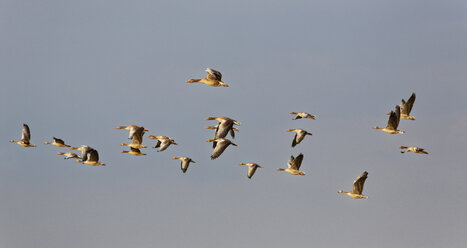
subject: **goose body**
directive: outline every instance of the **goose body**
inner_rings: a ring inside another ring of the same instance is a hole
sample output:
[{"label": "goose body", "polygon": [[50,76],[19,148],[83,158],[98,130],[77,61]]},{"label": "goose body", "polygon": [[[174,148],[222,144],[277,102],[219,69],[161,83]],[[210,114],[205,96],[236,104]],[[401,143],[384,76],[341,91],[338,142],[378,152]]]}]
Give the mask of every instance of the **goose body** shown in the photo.
[{"label": "goose body", "polygon": [[143,148],[147,148],[147,146],[142,145],[143,140],[143,136],[145,132],[145,128],[143,127],[138,127],[133,130],[133,133],[130,134],[131,138],[132,136],[132,142],[129,144],[125,144],[123,143],[119,145],[122,146],[128,146],[132,148],[139,149]]},{"label": "goose body", "polygon": [[290,132],[295,132],[295,135],[292,143],[292,147],[294,147],[298,144],[304,139],[306,135],[312,135],[312,133],[305,131],[307,130],[301,129],[288,129],[285,131]]},{"label": "goose body", "polygon": [[284,171],[292,175],[302,175],[302,176],[306,175],[305,173],[299,170],[301,166],[302,161],[304,156],[301,152],[295,159],[294,156],[291,156],[288,162],[288,168],[285,169],[281,168],[277,168],[276,170],[280,171]]},{"label": "goose body", "polygon": [[130,151],[121,151],[121,153],[126,153],[136,156],[148,155],[143,153],[139,150],[141,149],[130,147]]},{"label": "goose body", "polygon": [[[133,134],[135,133],[138,128],[140,128],[139,126],[135,125],[131,125],[127,126],[118,126],[114,129],[124,129],[129,131],[129,138],[127,139],[132,139]],[[147,129],[143,129],[144,133],[145,132],[149,131]]]},{"label": "goose body", "polygon": [[52,142],[44,142],[44,144],[49,144],[59,147],[70,147],[69,145],[65,144],[65,142],[61,139],[54,137],[53,138],[54,141]]},{"label": "goose body", "polygon": [[84,150],[86,150],[85,155],[86,156],[81,159],[83,160],[76,160],[74,161],[78,163],[87,164],[93,166],[106,166],[106,164],[99,162],[99,158],[98,151],[92,148],[88,147]]},{"label": "goose body", "polygon": [[160,152],[166,150],[171,144],[176,145],[178,145],[179,144],[175,142],[175,140],[170,138],[166,136],[157,136],[149,135],[148,138],[157,140],[157,142],[154,148],[159,148],[158,152]]},{"label": "goose body", "polygon": [[57,152],[57,155],[63,155],[66,157],[63,159],[67,159],[74,158],[78,159],[81,157],[76,154],[77,153],[69,152],[65,153],[61,152]]},{"label": "goose body", "polygon": [[36,147],[36,145],[30,143],[31,133],[30,135],[30,130],[27,124],[23,124],[22,133],[22,135],[21,140],[17,141],[13,140],[11,140],[8,142],[16,143],[24,147]]},{"label": "goose body", "polygon": [[362,195],[364,184],[367,178],[369,172],[365,171],[354,181],[352,190],[351,192],[347,192],[342,190],[339,190],[338,193],[344,193],[355,199],[369,198],[367,197],[369,196]]},{"label": "goose body", "polygon": [[220,72],[210,68],[207,68],[205,71],[207,72],[207,76],[201,79],[190,79],[185,82],[190,83],[196,83],[196,82],[205,84],[210,86],[217,87],[221,87],[219,86],[225,87],[229,87],[229,85],[223,82],[222,81],[222,75]]},{"label": "goose body", "polygon": [[424,148],[420,148],[416,146],[408,146],[410,147],[404,146],[400,146],[399,149],[401,149],[401,153],[409,152],[421,154],[430,154],[423,149]]},{"label": "goose body", "polygon": [[206,140],[206,142],[216,142],[216,145],[211,155],[211,159],[213,160],[219,157],[225,150],[229,145],[233,145],[236,146],[238,145],[229,140],[225,138],[215,138],[217,139]]},{"label": "goose body", "polygon": [[188,157],[172,157],[172,159],[177,159],[181,161],[181,169],[183,173],[187,173],[186,172],[188,168],[190,163],[197,163],[190,158]]},{"label": "goose body", "polygon": [[[416,119],[412,116],[410,116],[410,113],[413,107],[416,97],[415,93],[412,93],[411,97],[407,100],[407,102],[403,99],[401,100],[400,109],[400,118],[403,119],[414,120]],[[386,114],[390,116],[390,112]]]},{"label": "goose body", "polygon": [[248,168],[247,176],[250,180],[254,174],[255,173],[257,168],[264,168],[259,165],[255,163],[241,163],[238,165],[247,165],[248,167]]},{"label": "goose body", "polygon": [[297,116],[293,119],[295,120],[303,118],[311,119],[315,120],[316,118],[315,116],[305,112],[291,112],[288,114],[292,114]]},{"label": "goose body", "polygon": [[395,108],[395,110],[390,112],[390,114],[387,125],[385,128],[383,128],[376,126],[372,128],[374,129],[378,129],[382,131],[390,134],[394,134],[405,133],[404,131],[397,130],[398,124],[399,126],[400,116],[400,107],[398,104]]}]

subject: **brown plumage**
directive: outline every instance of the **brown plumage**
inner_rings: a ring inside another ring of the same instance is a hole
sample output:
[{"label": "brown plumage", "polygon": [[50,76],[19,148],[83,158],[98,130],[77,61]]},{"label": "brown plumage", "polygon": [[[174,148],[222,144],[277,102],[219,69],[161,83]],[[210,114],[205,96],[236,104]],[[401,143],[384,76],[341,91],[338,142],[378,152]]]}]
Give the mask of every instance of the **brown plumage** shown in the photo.
[{"label": "brown plumage", "polygon": [[31,136],[29,127],[27,124],[23,124],[22,133],[22,135],[21,140],[17,141],[13,140],[11,140],[8,142],[16,143],[24,147],[36,147],[36,145],[30,143],[30,140]]},{"label": "brown plumage", "polygon": [[364,184],[367,178],[369,172],[365,171],[354,181],[353,186],[353,188],[351,192],[347,192],[342,190],[339,190],[338,193],[344,193],[356,199],[368,198],[368,196],[366,196],[362,195]]},{"label": "brown plumage", "polygon": [[212,153],[211,158],[213,160],[219,157],[225,150],[229,145],[232,145],[237,146],[236,144],[225,138],[218,138],[216,139],[206,140],[206,142],[217,142],[215,147]]},{"label": "brown plumage", "polygon": [[229,87],[229,85],[223,82],[222,81],[222,75],[220,72],[210,68],[207,68],[205,71],[207,72],[207,76],[205,78],[199,79],[190,79],[185,82],[189,83],[193,83],[197,82],[205,84],[210,86],[217,87],[221,87],[219,86],[225,87]]}]

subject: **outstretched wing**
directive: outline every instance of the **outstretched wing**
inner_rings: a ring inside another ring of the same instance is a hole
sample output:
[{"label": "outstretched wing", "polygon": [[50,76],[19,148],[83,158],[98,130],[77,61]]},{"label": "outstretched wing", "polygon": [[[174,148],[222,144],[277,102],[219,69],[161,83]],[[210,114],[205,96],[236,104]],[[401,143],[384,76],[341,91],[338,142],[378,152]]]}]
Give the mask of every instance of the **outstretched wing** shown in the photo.
[{"label": "outstretched wing", "polygon": [[354,181],[353,186],[352,193],[355,194],[362,195],[363,190],[365,181],[367,179],[368,173],[369,172],[365,171]]},{"label": "outstretched wing", "polygon": [[410,113],[414,104],[416,96],[415,93],[412,93],[411,97],[408,100],[405,105],[401,110],[402,113],[408,115],[410,115]]},{"label": "outstretched wing", "polygon": [[303,154],[301,153],[300,152],[299,157],[298,155],[295,159],[292,155],[290,158],[288,162],[288,167],[291,169],[295,170],[299,170],[303,159]]},{"label": "outstretched wing", "polygon": [[399,126],[400,114],[400,108],[397,104],[394,111],[391,111],[386,128],[392,130],[397,130],[398,124]]},{"label": "outstretched wing", "polygon": [[21,139],[25,144],[29,144],[30,138],[31,137],[30,134],[30,130],[27,124],[23,124],[22,135]]},{"label": "outstretched wing", "polygon": [[222,74],[218,71],[215,70],[211,68],[207,68],[206,71],[208,74],[208,78],[209,76],[213,77],[213,79],[220,81],[222,81]]},{"label": "outstretched wing", "polygon": [[248,170],[248,175],[247,173],[248,178],[252,179],[251,178],[254,174],[257,168],[257,165],[252,166],[251,167],[249,166]]},{"label": "outstretched wing", "polygon": [[211,159],[215,159],[221,155],[230,144],[231,143],[227,140],[221,139],[221,141],[217,142],[216,146],[213,151],[211,157]]},{"label": "outstretched wing", "polygon": [[55,143],[65,145],[64,141],[61,139],[54,137],[53,138],[53,139]]},{"label": "outstretched wing", "polygon": [[140,145],[142,144],[143,136],[145,132],[144,131],[144,127],[139,127],[135,129],[131,129],[135,131],[130,135],[132,136],[132,140],[131,144]]}]

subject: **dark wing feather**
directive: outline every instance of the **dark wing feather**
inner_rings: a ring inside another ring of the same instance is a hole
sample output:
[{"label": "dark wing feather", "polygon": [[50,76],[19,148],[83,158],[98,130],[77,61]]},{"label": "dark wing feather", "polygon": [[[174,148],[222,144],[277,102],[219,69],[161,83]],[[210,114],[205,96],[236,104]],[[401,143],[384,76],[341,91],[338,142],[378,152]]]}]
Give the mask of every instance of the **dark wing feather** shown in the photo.
[{"label": "dark wing feather", "polygon": [[299,144],[305,137],[306,136],[306,132],[299,132],[297,133],[296,134],[294,139],[295,143],[295,144]]},{"label": "dark wing feather", "polygon": [[140,149],[131,147],[130,146],[130,150],[137,153],[140,153]]},{"label": "dark wing feather", "polygon": [[369,172],[365,171],[354,181],[353,186],[352,193],[361,195],[363,191],[365,180],[367,179],[368,173]]},{"label": "dark wing feather", "polygon": [[207,68],[206,71],[208,73],[208,77],[211,77],[216,80],[221,81],[222,81],[222,74],[220,72],[210,68]]},{"label": "dark wing feather", "polygon": [[230,144],[230,142],[225,140],[221,140],[223,141],[217,142],[216,146],[213,151],[211,157],[211,159],[215,159],[219,157],[225,150]]},{"label": "dark wing feather", "polygon": [[304,155],[301,152],[300,155],[295,158],[294,162],[295,166],[297,169],[298,170],[300,169],[301,165]]},{"label": "dark wing feather", "polygon": [[55,143],[56,143],[60,144],[65,145],[64,141],[61,139],[54,137],[53,138]]},{"label": "dark wing feather", "polygon": [[99,156],[97,150],[93,149],[91,149],[87,154],[87,160],[89,161],[93,161],[98,162],[99,160]]},{"label": "dark wing feather", "polygon": [[25,144],[29,144],[30,139],[31,135],[30,134],[30,130],[27,124],[23,124],[22,134],[22,138],[21,139]]},{"label": "dark wing feather", "polygon": [[131,144],[135,144],[139,145],[142,144],[143,136],[145,132],[144,131],[144,127],[139,127],[135,129],[132,135],[132,140]]},{"label": "dark wing feather", "polygon": [[401,112],[407,115],[410,115],[410,113],[414,104],[416,96],[415,93],[412,93],[411,97],[408,100],[405,105],[403,109],[401,109]]},{"label": "dark wing feather", "polygon": [[224,120],[222,121],[221,121],[216,130],[216,138],[225,138],[229,132],[233,127],[234,124],[232,120]]},{"label": "dark wing feather", "polygon": [[395,111],[391,111],[386,128],[389,129],[393,130],[397,130],[398,124],[399,126],[400,114],[400,107],[397,105],[395,109]]}]

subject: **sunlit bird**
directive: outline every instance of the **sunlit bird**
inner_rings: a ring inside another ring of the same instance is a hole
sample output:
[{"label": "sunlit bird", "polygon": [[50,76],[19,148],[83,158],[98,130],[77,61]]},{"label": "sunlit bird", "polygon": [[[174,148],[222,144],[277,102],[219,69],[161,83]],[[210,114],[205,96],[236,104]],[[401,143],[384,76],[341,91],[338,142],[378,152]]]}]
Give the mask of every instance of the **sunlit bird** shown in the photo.
[{"label": "sunlit bird", "polygon": [[416,146],[408,146],[410,147],[404,146],[399,146],[399,149],[401,149],[401,153],[409,152],[421,154],[430,154],[427,152],[422,148],[420,148]]},{"label": "sunlit bird", "polygon": [[171,144],[176,145],[178,145],[179,144],[175,142],[175,140],[170,138],[166,136],[157,136],[149,135],[148,138],[157,140],[157,142],[154,148],[159,148],[158,152],[160,152],[166,150]]},{"label": "sunlit bird", "polygon": [[21,140],[17,141],[13,140],[11,140],[8,142],[16,143],[24,147],[36,147],[36,145],[30,143],[31,133],[30,135],[30,130],[27,124],[23,124]]},{"label": "sunlit bird", "polygon": [[54,141],[52,142],[44,142],[44,144],[49,144],[59,147],[70,147],[69,145],[65,144],[65,142],[61,139],[54,137],[53,138]]},{"label": "sunlit bird", "polygon": [[363,190],[365,181],[367,179],[368,173],[369,172],[365,171],[354,181],[352,190],[351,192],[347,192],[342,190],[336,191],[339,193],[344,193],[355,199],[368,198],[368,196],[362,195]]},{"label": "sunlit bird", "polygon": [[206,142],[217,142],[215,147],[211,155],[211,159],[213,160],[219,157],[225,150],[229,145],[233,145],[236,146],[238,145],[229,140],[225,138],[216,138],[218,139],[214,139],[206,140]]},{"label": "sunlit bird", "polygon": [[[218,124],[213,139],[221,138],[225,138],[226,137],[229,132],[231,136],[231,137],[235,139],[235,132],[233,128],[233,125],[241,125],[241,123],[237,121],[227,117],[208,117],[204,120],[214,120],[218,121]],[[213,148],[215,148],[216,144],[216,142],[213,143]]]},{"label": "sunlit bird", "polygon": [[129,146],[129,147],[138,149],[143,148],[147,148],[147,146],[142,145],[144,132],[144,127],[137,127],[132,134],[132,142],[129,144],[122,143],[120,146]]},{"label": "sunlit bird", "polygon": [[316,118],[315,116],[305,112],[290,112],[289,114],[295,115],[297,116],[293,119],[295,120],[303,118],[310,119],[311,119],[315,120]]},{"label": "sunlit bird", "polygon": [[[415,93],[412,93],[411,97],[407,100],[407,102],[403,99],[401,100],[400,109],[400,118],[403,119],[414,120],[416,119],[412,116],[410,116],[410,113],[414,104],[416,96]],[[390,111],[389,113],[387,113],[385,114],[390,115]]]},{"label": "sunlit bird", "polygon": [[305,131],[307,130],[301,129],[288,129],[285,131],[290,132],[295,132],[295,135],[292,143],[292,147],[294,147],[298,144],[304,139],[306,135],[312,135],[312,133]]},{"label": "sunlit bird", "polygon": [[257,168],[264,168],[259,165],[255,163],[241,163],[238,165],[247,165],[248,167],[248,168],[247,176],[250,180],[254,174],[255,173]]},{"label": "sunlit bird", "polygon": [[211,86],[218,87],[222,86],[223,87],[229,87],[229,85],[223,82],[222,81],[222,75],[220,72],[210,68],[207,68],[205,71],[207,72],[207,76],[201,79],[190,79],[185,82],[189,83],[193,83],[197,82],[205,84]]},{"label": "sunlit bird", "polygon": [[306,175],[305,173],[299,170],[301,166],[304,155],[301,152],[295,159],[294,156],[291,156],[287,164],[289,166],[286,169],[280,168],[275,169],[278,171],[284,171],[290,174],[295,175],[302,175],[302,176]]},{"label": "sunlit bird", "polygon": [[391,134],[406,133],[403,131],[397,130],[398,124],[399,126],[400,116],[400,108],[398,104],[395,108],[395,110],[390,112],[390,114],[387,125],[385,128],[383,128],[376,126],[372,128],[374,129],[378,129],[387,133]]},{"label": "sunlit bird", "polygon": [[181,169],[183,173],[187,173],[186,172],[188,168],[190,163],[197,163],[190,158],[188,157],[172,157],[172,159],[177,159],[181,161]]},{"label": "sunlit bird", "polygon": [[[130,125],[128,126],[118,126],[114,129],[124,129],[129,131],[129,138],[127,139],[132,139],[132,137],[135,132],[139,127],[140,126],[134,125]],[[145,132],[149,131],[145,129],[144,129]]]},{"label": "sunlit bird", "polygon": [[106,164],[99,162],[99,156],[97,150],[90,148],[92,149],[87,150],[86,153],[86,157],[81,160],[75,160],[75,162],[86,164],[93,166],[106,166]]}]

